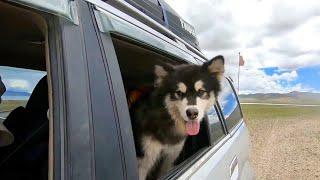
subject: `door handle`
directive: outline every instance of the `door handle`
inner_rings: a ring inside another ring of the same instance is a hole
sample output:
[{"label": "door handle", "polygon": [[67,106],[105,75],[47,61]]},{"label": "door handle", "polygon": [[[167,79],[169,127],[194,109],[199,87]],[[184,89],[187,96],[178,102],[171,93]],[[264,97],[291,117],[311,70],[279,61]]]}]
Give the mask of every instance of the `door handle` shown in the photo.
[{"label": "door handle", "polygon": [[230,171],[230,180],[238,180],[239,174],[238,158],[235,156],[231,162],[230,167],[229,165]]}]

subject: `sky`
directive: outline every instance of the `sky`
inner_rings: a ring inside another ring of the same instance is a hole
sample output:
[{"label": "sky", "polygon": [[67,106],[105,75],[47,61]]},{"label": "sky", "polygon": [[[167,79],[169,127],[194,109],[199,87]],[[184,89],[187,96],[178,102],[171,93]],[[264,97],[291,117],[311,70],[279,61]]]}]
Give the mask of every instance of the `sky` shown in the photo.
[{"label": "sky", "polygon": [[[238,61],[238,54],[240,51],[245,61],[245,65],[240,68],[240,94],[263,93],[287,93],[292,91],[313,92],[320,92],[320,50],[319,46],[320,38],[320,0],[226,0],[166,0],[167,3],[181,15],[184,19],[195,27],[196,32],[202,51],[209,59],[219,54],[224,55],[226,62],[226,76],[230,76],[234,81],[237,89]],[[0,67],[0,74],[6,86],[9,91],[26,92],[31,93],[35,85],[44,74],[43,72],[5,67]]]},{"label": "sky", "polygon": [[224,0],[165,0],[185,20],[194,26],[200,45],[202,51],[209,59],[219,54],[224,55],[226,62],[226,75],[231,77],[237,83],[238,65],[238,54],[240,51],[245,61],[245,65],[240,68],[240,94],[263,93],[287,93],[292,91],[313,92],[320,92],[320,50],[319,46],[320,38],[320,0],[314,0]]}]

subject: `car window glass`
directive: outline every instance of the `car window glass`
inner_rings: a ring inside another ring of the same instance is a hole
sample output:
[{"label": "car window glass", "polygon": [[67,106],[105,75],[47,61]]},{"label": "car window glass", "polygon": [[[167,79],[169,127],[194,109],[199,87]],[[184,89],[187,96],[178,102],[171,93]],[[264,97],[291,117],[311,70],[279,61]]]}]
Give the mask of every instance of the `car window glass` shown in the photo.
[{"label": "car window glass", "polygon": [[13,110],[17,107],[21,106],[25,106],[34,88],[41,78],[45,76],[46,74],[45,72],[20,68],[8,67],[4,66],[0,66],[0,74],[3,82],[6,88],[6,92],[3,94],[2,98],[2,102],[0,106],[0,117],[3,119]]},{"label": "car window glass", "polygon": [[218,97],[218,101],[222,111],[224,118],[225,119],[227,128],[230,130],[238,124],[242,117],[239,105],[237,100],[236,95],[229,82],[226,78],[223,78],[221,85],[221,91]]},{"label": "car window glass", "polygon": [[208,110],[207,114],[210,130],[210,140],[212,145],[214,145],[218,143],[225,135],[222,125],[217,114],[217,112],[214,106],[213,106]]}]

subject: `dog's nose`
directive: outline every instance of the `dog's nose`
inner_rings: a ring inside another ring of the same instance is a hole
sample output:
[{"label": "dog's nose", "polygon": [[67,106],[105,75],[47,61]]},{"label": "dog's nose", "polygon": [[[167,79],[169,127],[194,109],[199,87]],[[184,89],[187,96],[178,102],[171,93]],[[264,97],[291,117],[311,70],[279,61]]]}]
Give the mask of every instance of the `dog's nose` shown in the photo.
[{"label": "dog's nose", "polygon": [[198,110],[195,108],[190,108],[186,110],[187,117],[191,120],[193,120],[197,118],[198,114]]}]

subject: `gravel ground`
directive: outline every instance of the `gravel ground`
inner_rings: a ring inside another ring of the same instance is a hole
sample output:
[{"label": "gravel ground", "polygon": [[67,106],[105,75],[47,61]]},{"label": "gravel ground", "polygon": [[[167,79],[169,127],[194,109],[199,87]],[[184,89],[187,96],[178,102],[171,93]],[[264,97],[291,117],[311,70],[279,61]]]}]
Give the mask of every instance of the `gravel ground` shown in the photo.
[{"label": "gravel ground", "polygon": [[[282,118],[278,119],[273,119],[259,120],[259,125],[254,125],[254,131],[252,128],[250,132],[252,146],[251,161],[255,171],[256,179],[260,180],[313,180],[320,179],[320,118],[319,116],[304,118],[301,116],[297,116],[297,117],[285,119]],[[250,121],[247,123],[250,131]]]}]

